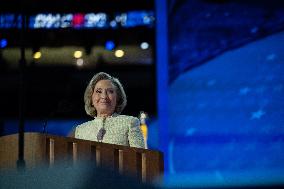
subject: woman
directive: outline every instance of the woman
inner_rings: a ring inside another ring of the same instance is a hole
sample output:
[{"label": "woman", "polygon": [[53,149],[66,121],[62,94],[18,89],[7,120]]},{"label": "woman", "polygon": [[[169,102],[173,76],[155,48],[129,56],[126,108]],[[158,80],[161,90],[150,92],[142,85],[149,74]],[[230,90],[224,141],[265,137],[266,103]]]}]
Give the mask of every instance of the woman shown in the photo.
[{"label": "woman", "polygon": [[140,148],[145,148],[143,136],[140,129],[140,123],[138,118],[130,116],[120,114],[125,107],[127,102],[125,92],[119,80],[115,78],[104,72],[101,72],[94,75],[87,87],[84,95],[85,109],[86,113],[95,118],[92,120],[84,123],[76,127],[75,134],[75,138],[94,141],[95,141]]}]

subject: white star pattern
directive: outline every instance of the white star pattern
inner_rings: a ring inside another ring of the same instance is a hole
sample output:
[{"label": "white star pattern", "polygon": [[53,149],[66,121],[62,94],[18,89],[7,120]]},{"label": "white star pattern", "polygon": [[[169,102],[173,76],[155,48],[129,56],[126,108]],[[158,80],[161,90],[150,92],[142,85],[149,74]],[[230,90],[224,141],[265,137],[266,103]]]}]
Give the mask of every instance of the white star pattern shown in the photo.
[{"label": "white star pattern", "polygon": [[255,119],[259,119],[266,113],[264,111],[260,109],[261,110],[255,111],[257,112],[252,112],[251,116],[251,120]]},{"label": "white star pattern", "polygon": [[186,136],[190,136],[194,134],[196,130],[195,128],[189,128],[188,130],[187,128],[186,135]]},{"label": "white star pattern", "polygon": [[271,61],[275,60],[276,56],[274,53],[270,53],[272,54],[267,55],[266,59],[267,61]]},{"label": "white star pattern", "polygon": [[259,28],[255,26],[256,27],[251,28],[250,32],[253,33],[257,33],[259,29]]},{"label": "white star pattern", "polygon": [[250,92],[251,89],[247,87],[243,87],[245,88],[241,88],[239,91],[240,96],[241,95],[245,95],[249,92]]},{"label": "white star pattern", "polygon": [[[188,48],[194,49],[192,55],[188,55],[189,50],[182,49],[179,53],[175,52],[175,56],[171,58],[173,65],[178,59],[179,63],[175,68],[179,74],[177,79],[169,86],[170,92],[170,103],[169,108],[171,112],[169,117],[170,123],[170,136],[174,143],[170,142],[169,158],[174,165],[170,164],[170,170],[174,170],[177,174],[182,173],[209,173],[212,180],[218,182],[227,181],[228,175],[232,172],[236,177],[240,173],[240,178],[250,179],[248,170],[254,170],[251,175],[257,175],[253,179],[258,178],[258,173],[263,171],[262,176],[271,175],[271,179],[280,176],[266,173],[272,170],[283,174],[284,167],[283,159],[284,155],[284,78],[284,48],[284,31],[252,42],[237,49],[230,49],[223,53],[219,54],[216,48],[217,56],[187,70],[181,70],[180,65],[193,64],[192,59],[199,61],[202,55],[212,55],[210,50],[206,49],[200,51],[196,47],[197,36],[193,36],[187,44],[181,40],[181,45],[186,44]],[[259,30],[262,26],[253,24],[246,27],[246,31],[260,36]],[[223,47],[229,44],[227,38],[219,37],[218,44]],[[201,175],[202,180],[207,176]],[[189,36],[184,36],[185,41]]]}]

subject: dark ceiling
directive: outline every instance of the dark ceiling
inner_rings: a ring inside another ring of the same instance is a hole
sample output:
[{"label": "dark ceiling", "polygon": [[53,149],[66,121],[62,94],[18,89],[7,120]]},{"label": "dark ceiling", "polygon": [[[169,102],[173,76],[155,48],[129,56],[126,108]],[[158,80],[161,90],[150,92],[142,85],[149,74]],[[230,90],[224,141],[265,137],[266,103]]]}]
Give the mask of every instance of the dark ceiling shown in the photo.
[{"label": "dark ceiling", "polygon": [[114,0],[79,0],[81,1],[75,0],[5,0],[0,2],[1,12],[20,12],[22,11],[28,13],[39,12],[84,12],[97,11],[110,12],[119,11],[140,10],[153,10],[154,4],[154,0],[120,0],[122,1]]}]

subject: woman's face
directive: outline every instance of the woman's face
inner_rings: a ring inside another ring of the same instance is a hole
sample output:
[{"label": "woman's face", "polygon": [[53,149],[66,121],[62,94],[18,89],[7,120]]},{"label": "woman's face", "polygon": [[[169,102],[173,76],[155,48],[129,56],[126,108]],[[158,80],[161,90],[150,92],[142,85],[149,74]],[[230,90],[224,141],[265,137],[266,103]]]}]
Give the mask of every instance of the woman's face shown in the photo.
[{"label": "woman's face", "polygon": [[114,86],[110,80],[101,80],[96,83],[92,96],[92,102],[97,112],[97,116],[99,117],[104,116],[110,116],[114,113],[116,105],[117,99],[116,87]]}]

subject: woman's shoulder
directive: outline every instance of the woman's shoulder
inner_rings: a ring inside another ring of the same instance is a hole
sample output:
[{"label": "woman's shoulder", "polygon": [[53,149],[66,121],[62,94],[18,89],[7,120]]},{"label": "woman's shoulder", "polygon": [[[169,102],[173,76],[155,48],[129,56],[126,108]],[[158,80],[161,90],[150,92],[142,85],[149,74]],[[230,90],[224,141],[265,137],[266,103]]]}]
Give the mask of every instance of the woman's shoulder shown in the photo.
[{"label": "woman's shoulder", "polygon": [[131,125],[139,125],[140,122],[138,118],[133,116],[127,115],[120,115],[116,117],[116,121],[120,123],[125,123],[125,124],[130,126]]},{"label": "woman's shoulder", "polygon": [[76,129],[81,129],[89,126],[94,124],[94,120],[89,120],[91,121],[87,121],[82,123],[77,126],[76,125]]},{"label": "woman's shoulder", "polygon": [[119,115],[115,117],[118,119],[125,120],[134,121],[138,120],[138,118],[133,116],[127,115]]}]

